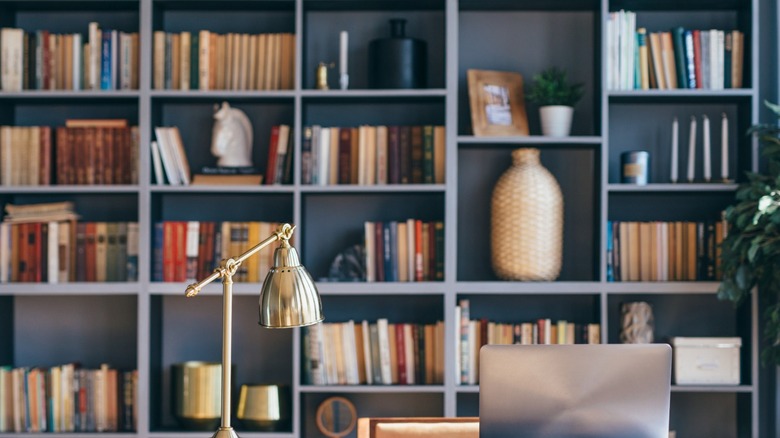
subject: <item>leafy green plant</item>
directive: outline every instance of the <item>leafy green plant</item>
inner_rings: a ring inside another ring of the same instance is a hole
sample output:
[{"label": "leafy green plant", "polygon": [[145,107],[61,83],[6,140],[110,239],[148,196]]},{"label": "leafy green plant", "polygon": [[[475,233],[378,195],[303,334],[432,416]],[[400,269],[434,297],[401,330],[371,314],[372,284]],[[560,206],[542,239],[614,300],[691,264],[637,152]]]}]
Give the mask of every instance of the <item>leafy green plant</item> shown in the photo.
[{"label": "leafy green plant", "polygon": [[[721,260],[723,271],[723,280],[718,289],[719,298],[733,301],[737,305],[747,300],[755,287],[764,310],[766,344],[762,349],[761,357],[765,364],[780,364],[780,137],[780,126],[767,124],[753,126],[748,133],[757,135],[766,161],[765,173],[747,173],[748,181],[742,184],[736,194],[736,203],[727,208],[726,216],[729,226],[728,234],[722,243]],[[766,102],[767,106],[780,118],[780,106]]]},{"label": "leafy green plant", "polygon": [[573,106],[582,98],[584,91],[584,86],[580,83],[575,84],[567,81],[567,72],[554,66],[538,74],[533,77],[533,84],[529,90],[528,99],[540,106],[558,105]]}]

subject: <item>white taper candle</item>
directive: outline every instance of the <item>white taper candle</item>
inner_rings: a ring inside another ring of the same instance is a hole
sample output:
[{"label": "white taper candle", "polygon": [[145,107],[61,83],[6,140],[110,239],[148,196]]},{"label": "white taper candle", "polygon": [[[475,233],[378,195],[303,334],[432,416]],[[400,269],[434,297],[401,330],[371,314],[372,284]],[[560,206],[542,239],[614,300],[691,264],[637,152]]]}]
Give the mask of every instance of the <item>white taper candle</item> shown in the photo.
[{"label": "white taper candle", "polygon": [[708,183],[711,179],[711,153],[710,130],[710,125],[709,118],[705,115],[703,115],[703,166],[704,180]]},{"label": "white taper candle", "polygon": [[340,34],[340,74],[346,74],[348,70],[348,31],[341,31]]},{"label": "white taper candle", "polygon": [[687,171],[687,178],[688,182],[693,182],[695,173],[695,154],[696,136],[697,122],[695,116],[691,116],[691,121],[690,125],[689,138],[688,164]]},{"label": "white taper candle", "polygon": [[723,181],[727,181],[729,177],[729,168],[728,164],[729,159],[728,148],[728,118],[725,112],[722,114],[721,139],[721,177]]}]

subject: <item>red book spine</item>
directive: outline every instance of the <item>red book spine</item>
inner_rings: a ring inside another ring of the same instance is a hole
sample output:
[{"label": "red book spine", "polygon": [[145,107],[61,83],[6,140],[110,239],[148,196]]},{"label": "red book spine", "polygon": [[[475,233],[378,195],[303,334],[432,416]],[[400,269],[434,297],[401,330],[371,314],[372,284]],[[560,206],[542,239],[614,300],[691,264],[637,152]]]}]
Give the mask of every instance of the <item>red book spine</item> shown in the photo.
[{"label": "red book spine", "polygon": [[415,270],[414,275],[415,281],[424,281],[423,257],[422,242],[422,220],[415,220],[415,241],[414,256],[415,264],[414,262]]},{"label": "red book spine", "polygon": [[68,147],[68,129],[62,126],[56,128],[56,143],[55,147],[56,159],[55,182],[60,185],[68,184],[67,175],[67,163],[73,163],[67,153]]},{"label": "red book spine", "polygon": [[338,184],[350,184],[351,180],[351,160],[352,151],[351,128],[344,127],[342,128],[331,128],[334,129],[339,129],[338,179]]},{"label": "red book spine", "polygon": [[694,68],[697,88],[703,88],[702,64],[701,47],[701,30],[694,30],[693,33],[694,62]]},{"label": "red book spine", "polygon": [[174,281],[175,275],[175,257],[174,253],[175,249],[175,240],[174,223],[171,221],[165,221],[163,224],[163,282],[170,282]]},{"label": "red book spine", "polygon": [[398,384],[407,384],[408,382],[406,367],[404,332],[404,328],[405,324],[399,323],[395,324],[396,336],[395,335],[396,343],[397,366],[398,372]]},{"label": "red book spine", "polygon": [[422,126],[411,126],[411,183],[415,184],[419,184],[423,183],[423,159],[424,155],[423,150],[423,131]]},{"label": "red book spine", "polygon": [[265,178],[265,184],[270,185],[274,184],[275,179],[277,155],[279,134],[280,127],[277,125],[271,127],[271,134],[269,144],[267,167]]},{"label": "red book spine", "polygon": [[42,234],[42,223],[38,222],[33,223],[30,231],[28,244],[30,245],[30,277],[29,281],[34,282],[41,282],[42,278],[41,264],[42,248],[41,242]]},{"label": "red book spine", "polygon": [[186,281],[187,273],[186,244],[186,232],[187,222],[180,221],[175,223],[175,268],[174,281],[178,282],[182,282]]},{"label": "red book spine", "polygon": [[400,132],[399,131],[399,126],[389,126],[388,129],[388,182],[391,184],[399,184],[401,181],[401,172],[400,167],[401,163],[399,139]]}]

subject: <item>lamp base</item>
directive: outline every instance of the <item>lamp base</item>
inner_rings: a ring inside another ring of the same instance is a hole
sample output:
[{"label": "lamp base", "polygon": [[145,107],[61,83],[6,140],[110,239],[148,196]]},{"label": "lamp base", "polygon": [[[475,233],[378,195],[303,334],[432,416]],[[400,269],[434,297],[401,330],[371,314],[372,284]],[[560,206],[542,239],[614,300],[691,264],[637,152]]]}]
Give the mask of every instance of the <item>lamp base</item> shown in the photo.
[{"label": "lamp base", "polygon": [[239,438],[238,435],[232,427],[220,427],[215,433],[212,437],[213,438]]}]

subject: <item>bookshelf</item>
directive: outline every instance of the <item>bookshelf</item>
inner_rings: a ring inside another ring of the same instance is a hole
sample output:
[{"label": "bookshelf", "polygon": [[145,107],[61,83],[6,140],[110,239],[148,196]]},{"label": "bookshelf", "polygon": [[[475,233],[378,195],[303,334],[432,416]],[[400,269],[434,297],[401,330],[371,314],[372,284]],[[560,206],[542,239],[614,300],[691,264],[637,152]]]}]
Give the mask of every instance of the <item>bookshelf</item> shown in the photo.
[{"label": "bookshelf", "polygon": [[[415,218],[445,221],[445,281],[412,283],[319,283],[327,322],[387,318],[392,321],[445,322],[445,339],[455,339],[454,309],[460,299],[470,299],[473,317],[509,322],[542,317],[600,322],[604,341],[617,342],[620,302],[640,300],[654,303],[657,336],[742,336],[742,377],[740,386],[673,386],[671,427],[681,436],[763,437],[759,416],[758,303],[754,300],[738,309],[715,298],[716,282],[606,282],[605,234],[607,220],[710,220],[732,199],[736,184],[667,184],[669,161],[662,146],[670,131],[670,115],[728,114],[732,124],[731,174],[758,167],[753,143],[737,134],[759,120],[758,0],[690,0],[644,2],[636,0],[398,0],[266,0],[192,1],[0,0],[0,25],[65,32],[85,32],[90,21],[140,33],[140,89],[123,91],[36,91],[0,92],[0,124],[61,126],[66,118],[122,117],[140,128],[140,184],[131,186],[0,187],[0,204],[71,200],[85,220],[140,222],[138,283],[0,284],[0,334],[0,364],[49,366],[75,360],[93,368],[106,361],[117,367],[139,370],[138,432],[100,435],[187,438],[206,433],[181,430],[170,415],[170,365],[186,360],[220,360],[219,285],[209,285],[198,299],[184,299],[184,284],[151,282],[153,223],[165,220],[285,221],[299,225],[295,243],[314,278],[324,277],[335,254],[362,240],[363,221]],[[148,148],[155,125],[179,125],[192,169],[213,163],[209,152],[213,105],[225,101],[247,113],[255,131],[254,165],[265,170],[269,127],[282,123],[290,125],[295,157],[300,157],[303,126],[412,125],[446,125],[446,176],[444,185],[314,186],[301,184],[301,167],[296,159],[293,185],[171,187],[153,184]],[[314,414],[320,402],[334,394],[354,401],[361,416],[478,416],[478,387],[457,385],[454,373],[454,344],[445,342],[445,380],[443,385],[397,386],[318,386],[301,384],[301,331],[262,331],[256,325],[257,284],[235,283],[234,360],[237,384],[259,381],[284,383],[292,389],[292,430],[275,432],[238,431],[247,438],[315,437]],[[605,16],[620,7],[636,11],[641,25],[658,30],[675,26],[737,28],[746,33],[745,88],[721,90],[610,90],[605,86]],[[563,270],[557,282],[500,282],[491,272],[488,234],[490,192],[518,146],[542,149],[542,162],[560,182],[565,202]],[[200,31],[296,33],[294,89],[290,90],[157,90],[152,87],[152,32]],[[532,75],[553,64],[564,68],[573,80],[585,83],[586,94],[576,108],[571,138],[541,137],[537,108],[526,101],[531,136],[481,138],[472,136],[466,81],[468,68],[519,71],[529,85]],[[388,35],[388,19],[399,16],[408,19],[407,34],[428,42],[428,88],[421,90],[367,90],[367,41]],[[315,68],[320,61],[338,61],[338,30],[350,31],[350,90],[337,90],[337,69],[329,72],[331,90],[314,90]],[[652,184],[642,187],[619,185],[619,153],[641,146],[652,151]],[[5,438],[31,434],[0,433]]]}]

